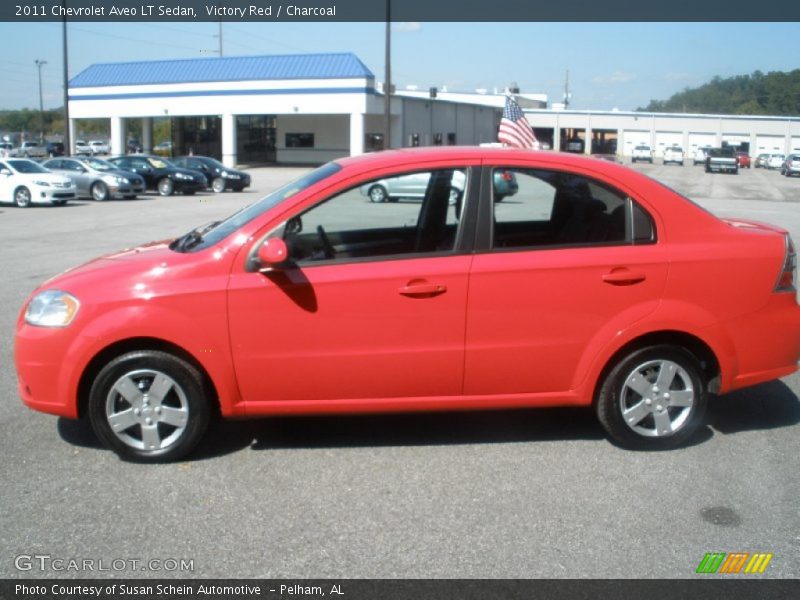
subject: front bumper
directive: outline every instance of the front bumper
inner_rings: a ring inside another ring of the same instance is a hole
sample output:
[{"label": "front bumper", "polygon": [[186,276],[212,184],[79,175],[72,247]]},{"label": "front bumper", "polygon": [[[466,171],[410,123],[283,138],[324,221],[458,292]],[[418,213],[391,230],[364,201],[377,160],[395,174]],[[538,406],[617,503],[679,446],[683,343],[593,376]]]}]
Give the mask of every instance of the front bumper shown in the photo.
[{"label": "front bumper", "polygon": [[61,201],[72,200],[77,199],[77,191],[75,186],[64,188],[54,187],[30,186],[31,198],[33,203],[50,204]]}]

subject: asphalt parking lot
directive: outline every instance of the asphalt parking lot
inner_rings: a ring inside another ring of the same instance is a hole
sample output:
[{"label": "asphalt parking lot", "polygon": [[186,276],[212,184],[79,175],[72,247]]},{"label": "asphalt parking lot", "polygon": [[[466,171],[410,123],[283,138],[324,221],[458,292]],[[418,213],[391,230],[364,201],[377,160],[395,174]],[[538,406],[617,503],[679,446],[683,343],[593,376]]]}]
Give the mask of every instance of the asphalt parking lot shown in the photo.
[{"label": "asphalt parking lot", "polygon": [[[691,577],[706,552],[767,552],[775,554],[763,577],[800,577],[800,472],[800,378],[796,376],[711,400],[706,424],[688,447],[668,452],[629,452],[609,444],[590,410],[547,410],[493,413],[277,419],[219,425],[190,461],[153,467],[126,463],[98,445],[88,425],[29,411],[18,399],[12,357],[14,323],[24,299],[41,281],[91,257],[146,241],[176,236],[198,225],[224,217],[305,170],[291,168],[252,169],[254,187],[247,192],[161,198],[149,194],[133,201],[77,202],[62,208],[0,206],[0,245],[3,261],[0,295],[0,450],[3,456],[0,495],[0,577],[161,576],[299,578],[450,578]],[[800,240],[800,181],[759,169],[741,170],[739,175],[705,174],[700,166],[635,165],[723,217],[737,215],[781,224]],[[14,557],[39,554],[61,559],[127,560],[125,568],[97,573],[16,568]],[[142,571],[142,561],[193,560],[192,571]]]}]

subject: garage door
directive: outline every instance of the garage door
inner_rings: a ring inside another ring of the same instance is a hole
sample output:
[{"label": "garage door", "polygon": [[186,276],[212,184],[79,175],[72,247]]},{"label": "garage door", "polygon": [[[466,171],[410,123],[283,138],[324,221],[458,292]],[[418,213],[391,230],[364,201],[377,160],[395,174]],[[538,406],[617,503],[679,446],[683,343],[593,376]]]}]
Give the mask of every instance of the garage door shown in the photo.
[{"label": "garage door", "polygon": [[641,144],[650,145],[650,132],[646,130],[639,131],[635,130],[627,130],[623,132],[623,138],[624,142],[622,152],[624,156],[631,156],[634,146]]},{"label": "garage door", "polygon": [[716,134],[711,133],[689,132],[689,142],[688,155],[694,156],[697,148],[706,147],[712,147],[716,146]]},{"label": "garage door", "polygon": [[656,131],[656,139],[655,156],[662,158],[665,148],[673,146],[683,147],[683,136],[682,132],[672,132]]},{"label": "garage door", "polygon": [[792,137],[791,140],[791,152],[794,153],[800,153],[800,137]]},{"label": "garage door", "polygon": [[[779,153],[784,153],[785,140],[784,136],[780,136],[758,135],[756,138],[756,149],[755,154],[768,153],[766,154]],[[751,150],[751,155],[754,154]]]}]

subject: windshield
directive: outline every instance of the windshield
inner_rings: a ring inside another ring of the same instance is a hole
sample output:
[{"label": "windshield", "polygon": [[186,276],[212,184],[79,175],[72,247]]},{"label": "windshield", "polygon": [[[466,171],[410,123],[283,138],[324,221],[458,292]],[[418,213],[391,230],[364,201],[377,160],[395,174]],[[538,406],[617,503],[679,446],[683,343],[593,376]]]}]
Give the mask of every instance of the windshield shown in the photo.
[{"label": "windshield", "polygon": [[86,164],[93,169],[100,171],[116,170],[118,167],[104,160],[95,158],[88,158],[84,160]]},{"label": "windshield", "polygon": [[[214,245],[258,216],[285,200],[338,172],[342,167],[334,162],[326,164],[283,186],[253,204],[242,209],[225,220],[215,224],[206,231],[202,231],[202,238],[197,238],[197,229],[176,240],[170,245],[171,249],[180,251],[199,250]],[[188,246],[181,243],[182,238],[194,235],[197,242]]]},{"label": "windshield", "polygon": [[37,163],[26,160],[8,160],[7,163],[15,170],[20,173],[48,173],[49,171]]},{"label": "windshield", "polygon": [[207,158],[202,161],[203,162],[207,165],[211,166],[216,169],[225,170],[226,168],[223,164],[215,159],[209,158]]}]

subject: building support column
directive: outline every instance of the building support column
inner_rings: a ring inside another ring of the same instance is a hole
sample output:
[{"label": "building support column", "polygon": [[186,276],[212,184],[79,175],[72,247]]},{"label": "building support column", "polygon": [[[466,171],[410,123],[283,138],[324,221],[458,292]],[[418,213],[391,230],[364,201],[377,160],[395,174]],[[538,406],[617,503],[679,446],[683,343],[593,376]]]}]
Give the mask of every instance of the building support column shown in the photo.
[{"label": "building support column", "polygon": [[556,123],[554,128],[554,132],[552,150],[558,153],[561,149],[561,130],[559,121],[559,117],[560,116],[556,115]]},{"label": "building support column", "polygon": [[152,153],[153,145],[152,141],[153,133],[153,121],[152,117],[143,117],[141,122],[142,130],[142,149],[144,153]]},{"label": "building support column", "polygon": [[584,152],[587,156],[592,154],[593,131],[589,125],[585,129],[585,135]]},{"label": "building support column", "polygon": [[70,147],[65,149],[68,156],[75,156],[76,127],[76,119],[69,119],[68,128],[69,126],[69,143]]},{"label": "building support column", "polygon": [[222,162],[226,167],[235,168],[237,161],[236,117],[232,114],[223,114],[221,118],[222,128]]},{"label": "building support column", "polygon": [[125,120],[121,117],[111,117],[110,121],[111,141],[111,155],[122,155],[126,153],[126,143]]},{"label": "building support column", "polygon": [[[360,113],[350,113],[350,156],[357,156],[364,153],[364,139],[365,135],[364,128],[364,114]],[[390,136],[395,139],[394,132],[390,132]],[[385,148],[387,139],[385,137],[384,142],[384,146]]]}]

